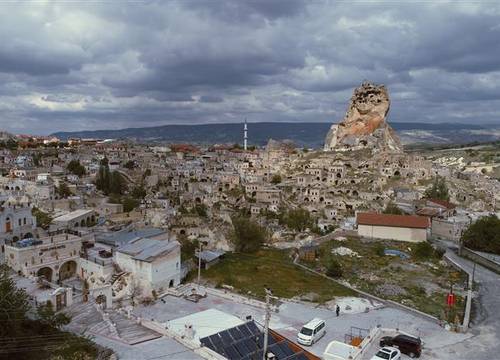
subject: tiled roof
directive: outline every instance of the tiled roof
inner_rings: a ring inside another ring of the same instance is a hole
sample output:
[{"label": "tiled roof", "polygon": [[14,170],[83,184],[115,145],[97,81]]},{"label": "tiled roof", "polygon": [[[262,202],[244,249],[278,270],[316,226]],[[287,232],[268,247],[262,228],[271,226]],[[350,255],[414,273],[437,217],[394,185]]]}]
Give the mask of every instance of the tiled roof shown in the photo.
[{"label": "tiled roof", "polygon": [[371,213],[357,213],[357,221],[358,225],[373,225],[395,227],[420,228],[428,228],[430,224],[429,218],[424,216],[400,215],[385,214]]}]

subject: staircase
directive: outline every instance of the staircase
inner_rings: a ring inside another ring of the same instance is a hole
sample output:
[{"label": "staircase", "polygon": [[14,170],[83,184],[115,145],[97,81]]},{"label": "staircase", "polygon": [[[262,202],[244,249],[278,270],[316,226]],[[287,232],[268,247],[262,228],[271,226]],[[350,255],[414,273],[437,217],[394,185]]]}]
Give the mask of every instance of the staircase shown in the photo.
[{"label": "staircase", "polygon": [[163,336],[143,326],[142,326],[132,319],[128,319],[127,317],[120,313],[113,311],[109,313],[109,319],[115,326],[118,335],[121,340],[131,345],[137,344],[156,339]]}]

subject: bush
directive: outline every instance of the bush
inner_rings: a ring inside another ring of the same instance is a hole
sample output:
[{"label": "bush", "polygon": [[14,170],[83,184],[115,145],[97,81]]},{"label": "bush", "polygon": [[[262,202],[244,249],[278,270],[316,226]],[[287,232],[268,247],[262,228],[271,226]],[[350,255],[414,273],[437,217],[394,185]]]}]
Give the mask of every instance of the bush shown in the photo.
[{"label": "bush", "polygon": [[249,218],[244,216],[240,216],[232,219],[233,226],[234,228],[232,236],[232,240],[235,246],[235,251],[240,252],[247,253],[256,252],[267,239],[267,233],[265,229],[255,222]]},{"label": "bush", "polygon": [[500,255],[500,219],[494,215],[483,217],[478,220],[467,229],[463,234],[461,239],[464,245],[474,250],[488,252]]},{"label": "bush", "polygon": [[374,251],[375,249],[375,254],[379,256],[385,256],[385,251],[384,253],[385,247],[385,246],[379,243],[375,245]]},{"label": "bush", "polygon": [[330,277],[337,278],[338,278],[342,277],[343,271],[342,273],[342,268],[340,264],[337,260],[333,259],[330,259],[328,263],[327,268],[326,275]]},{"label": "bush", "polygon": [[426,241],[424,241],[416,244],[413,248],[413,253],[414,257],[421,260],[425,260],[431,258],[434,254],[434,249],[431,244]]},{"label": "bush", "polygon": [[434,252],[434,254],[436,258],[441,259],[444,255],[446,251],[445,249],[440,248],[436,248]]}]

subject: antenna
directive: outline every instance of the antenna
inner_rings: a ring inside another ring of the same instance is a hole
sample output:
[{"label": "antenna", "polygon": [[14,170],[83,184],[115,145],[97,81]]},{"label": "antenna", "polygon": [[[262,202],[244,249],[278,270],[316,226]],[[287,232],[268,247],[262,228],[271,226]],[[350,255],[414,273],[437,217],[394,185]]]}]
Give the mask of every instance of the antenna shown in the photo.
[{"label": "antenna", "polygon": [[248,140],[247,133],[248,128],[247,125],[247,120],[245,117],[244,126],[244,138],[243,136],[244,143],[244,150],[247,151],[247,138]]}]

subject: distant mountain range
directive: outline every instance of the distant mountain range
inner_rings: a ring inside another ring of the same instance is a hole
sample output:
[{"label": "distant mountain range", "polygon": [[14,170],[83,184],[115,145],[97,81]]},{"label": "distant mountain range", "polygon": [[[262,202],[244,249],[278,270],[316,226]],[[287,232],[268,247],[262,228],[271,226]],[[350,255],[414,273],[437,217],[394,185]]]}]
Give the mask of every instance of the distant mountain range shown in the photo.
[{"label": "distant mountain range", "polygon": [[[52,134],[63,140],[74,137],[105,139],[128,139],[140,142],[163,143],[178,143],[213,144],[242,143],[243,133],[243,123],[228,123],[225,124],[170,125],[152,127],[130,128],[115,130],[103,130],[64,132],[59,132]],[[391,122],[390,124],[396,131],[404,144],[454,144],[495,141],[500,140],[500,125],[475,125],[444,123],[433,124],[425,123],[405,123]],[[260,122],[248,124],[248,144],[253,145],[265,145],[270,138],[277,140],[290,140],[300,146],[321,147],[332,123],[306,123]]]}]

